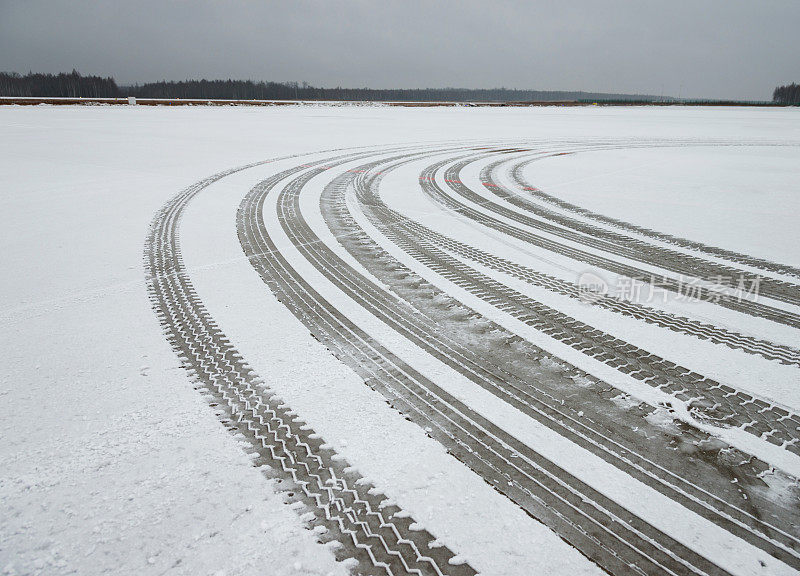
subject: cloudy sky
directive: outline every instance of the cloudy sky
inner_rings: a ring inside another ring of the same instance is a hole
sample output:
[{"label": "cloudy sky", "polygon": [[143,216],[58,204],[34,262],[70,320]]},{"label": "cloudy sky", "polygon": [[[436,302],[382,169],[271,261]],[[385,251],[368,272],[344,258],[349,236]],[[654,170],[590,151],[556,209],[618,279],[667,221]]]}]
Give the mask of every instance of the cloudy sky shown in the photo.
[{"label": "cloudy sky", "polygon": [[304,81],[317,86],[422,87],[498,87],[640,93],[713,98],[770,99],[774,86],[800,80],[800,0],[551,0],[371,1],[167,0],[0,0],[0,70],[55,72],[76,69],[83,73],[115,76],[119,84],[187,78],[245,78],[284,81]]}]

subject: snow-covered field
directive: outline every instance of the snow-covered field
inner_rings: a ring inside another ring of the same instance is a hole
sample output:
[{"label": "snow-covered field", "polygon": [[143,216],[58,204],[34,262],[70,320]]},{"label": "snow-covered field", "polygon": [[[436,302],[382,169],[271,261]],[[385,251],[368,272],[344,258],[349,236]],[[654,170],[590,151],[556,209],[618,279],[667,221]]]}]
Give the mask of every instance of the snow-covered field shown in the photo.
[{"label": "snow-covered field", "polygon": [[[424,573],[534,574],[667,573],[791,574],[800,570],[800,234],[800,116],[795,109],[705,108],[608,108],[158,107],[0,106],[0,188],[2,361],[0,384],[0,569],[9,574],[216,574],[343,574],[386,562],[396,575],[411,558]],[[586,277],[604,283],[606,295],[585,292]],[[275,428],[265,414],[284,418]]]}]

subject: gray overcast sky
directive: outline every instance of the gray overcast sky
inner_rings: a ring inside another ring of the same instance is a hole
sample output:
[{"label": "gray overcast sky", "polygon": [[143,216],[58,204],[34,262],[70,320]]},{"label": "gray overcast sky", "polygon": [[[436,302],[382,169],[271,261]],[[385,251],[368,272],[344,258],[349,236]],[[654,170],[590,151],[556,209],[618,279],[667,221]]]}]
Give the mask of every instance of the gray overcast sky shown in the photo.
[{"label": "gray overcast sky", "polygon": [[306,82],[320,86],[419,87],[505,87],[660,94],[715,98],[770,99],[774,86],[800,80],[800,0],[605,0],[411,1],[404,2],[354,1],[326,2],[247,0],[143,0],[109,1],[53,0],[0,0],[0,70],[55,72],[72,70],[115,77],[119,83],[207,77]]}]

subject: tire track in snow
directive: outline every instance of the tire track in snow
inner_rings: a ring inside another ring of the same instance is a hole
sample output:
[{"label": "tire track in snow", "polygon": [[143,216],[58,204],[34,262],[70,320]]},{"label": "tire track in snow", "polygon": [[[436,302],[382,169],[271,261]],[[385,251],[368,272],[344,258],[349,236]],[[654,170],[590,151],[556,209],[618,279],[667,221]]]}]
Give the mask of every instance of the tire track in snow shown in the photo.
[{"label": "tire track in snow", "polygon": [[[534,300],[467,266],[429,242],[425,243],[418,237],[407,235],[403,249],[414,253],[416,258],[438,273],[525,323],[565,343],[580,352],[602,361],[617,370],[686,402],[698,418],[721,425],[738,427],[762,439],[800,455],[800,416],[772,403],[703,376],[577,320]],[[424,191],[434,198],[448,205],[449,198],[435,180],[434,173],[447,163],[441,161],[425,168],[420,177],[420,183]],[[471,210],[467,216],[502,232],[508,232],[499,221],[480,219],[480,213]],[[498,267],[503,264],[490,256]]]},{"label": "tire track in snow", "polygon": [[[719,513],[717,520],[725,523],[730,516],[741,518],[758,527],[762,534],[755,539],[765,536],[768,541],[773,534],[781,531],[776,525],[763,524],[761,517],[783,516],[783,511],[772,503],[763,501],[757,505],[751,505],[753,494],[748,501],[741,501],[742,494],[736,492],[720,497],[720,487],[725,490],[725,483],[730,482],[729,471],[725,471],[715,487],[711,481],[702,489],[693,485],[699,480],[694,480],[680,467],[686,464],[683,458],[669,464],[658,464],[639,454],[659,455],[658,449],[642,453],[642,447],[630,442],[620,444],[590,428],[576,434],[574,430],[560,431],[567,434],[580,445],[593,449],[592,443],[599,443],[616,465],[621,467],[634,476],[643,477],[658,489],[667,491],[673,499],[681,500],[674,492],[675,484],[693,499],[706,502],[712,508],[716,507],[716,512],[700,511],[710,518]],[[392,282],[392,274],[401,266],[396,261],[390,264],[386,262],[389,257],[375,244],[365,249],[366,238],[347,235],[343,232],[354,229],[357,225],[342,207],[342,201],[336,202],[336,195],[341,199],[343,183],[330,186],[339,192],[323,196],[323,210],[330,205],[336,206],[326,218],[335,234],[355,257],[375,275],[391,286],[398,295],[402,292],[402,283]],[[558,400],[559,388],[564,386],[563,381],[555,390],[556,395],[549,398],[544,394],[530,394],[530,387],[524,380],[520,380],[509,373],[498,373],[495,368],[495,374],[484,382],[484,388],[490,389],[493,385],[503,389],[504,399],[518,407],[530,416],[537,417],[529,408],[533,406],[541,406],[543,402],[551,414],[548,425],[555,428],[563,427],[565,420],[576,429],[586,428],[583,418],[576,418],[577,406],[571,415],[563,413],[565,400],[575,404],[574,387],[568,393],[564,392]],[[373,215],[375,223],[390,238],[397,239],[399,232],[406,224],[399,215],[386,213],[376,193],[365,193],[366,197],[359,198],[363,206],[372,210],[381,209],[381,213]],[[483,349],[483,356],[476,354],[477,362],[483,364],[485,371],[490,372],[493,366],[503,365],[496,351]],[[446,340],[450,349],[459,348],[449,340],[455,332],[452,328],[444,332],[434,333],[436,328],[430,328],[427,339],[432,342]],[[410,235],[401,240],[406,248],[411,244],[419,244],[424,235],[420,228],[411,226]],[[364,165],[353,171],[361,174],[355,180],[370,179],[369,169],[381,170],[382,175],[392,169],[382,166]],[[413,290],[410,298],[406,293],[405,298],[420,312],[425,314],[424,299],[441,299],[441,295],[431,296],[414,299]],[[798,546],[797,534],[776,537],[791,549]],[[718,458],[721,463],[724,459],[723,453],[730,448],[720,449],[718,445],[703,457]],[[418,278],[407,282],[416,283],[416,292],[429,292],[435,289],[429,285],[421,286]],[[462,348],[461,357],[454,362],[455,367],[468,364],[464,357],[469,355],[468,348]],[[789,517],[783,518],[782,525],[791,527],[794,517],[790,513]],[[780,557],[784,554],[767,543],[765,547]],[[704,472],[700,482],[707,480],[706,475],[714,475],[714,467]],[[605,426],[611,424],[623,415],[617,412]],[[684,505],[696,509],[695,503],[683,498]],[[435,326],[441,324],[442,318],[438,317],[430,323]],[[398,274],[410,276],[411,272],[405,268]],[[483,339],[472,342],[472,347],[479,347]],[[756,479],[757,470],[749,474],[751,481]],[[706,438],[697,439],[701,445],[710,441]],[[398,310],[394,312],[401,318],[404,311]],[[645,422],[633,422],[639,426],[646,426]],[[763,473],[766,467],[762,464],[759,472]],[[746,462],[748,457],[744,456],[738,460]],[[618,391],[610,396],[616,396],[622,394]],[[630,466],[630,460],[635,461],[635,466]],[[797,558],[788,560],[797,564]],[[590,409],[580,405],[588,413]],[[640,469],[644,469],[647,474],[642,474]]]},{"label": "tire track in snow", "polygon": [[526,201],[498,183],[493,165],[482,169],[480,177],[483,185],[490,193],[523,210],[547,221],[540,220],[518,213],[499,203],[488,202],[461,182],[461,173],[472,161],[461,161],[449,167],[445,174],[445,180],[455,192],[473,201],[482,202],[484,206],[497,213],[516,220],[523,224],[609,253],[656,266],[684,276],[697,278],[710,282],[716,282],[736,289],[740,280],[745,287],[759,281],[759,294],[790,304],[800,304],[800,286],[769,277],[756,277],[747,271],[707,260],[663,247],[647,243],[629,236],[595,226],[589,225]]},{"label": "tire track in snow", "polygon": [[548,275],[493,255],[474,247],[441,234],[414,221],[409,221],[407,225],[414,228],[419,234],[431,240],[448,251],[485,266],[556,293],[633,318],[683,334],[744,351],[786,364],[800,366],[800,350],[746,335],[713,325],[641,305],[636,302],[600,293],[588,293],[577,284]]},{"label": "tire track in snow", "polygon": [[[416,226],[419,233],[434,236],[439,244],[448,250],[492,268],[498,271],[510,274],[533,285],[540,286],[559,294],[584,301],[589,297],[592,304],[609,310],[681,333],[723,345],[787,364],[800,365],[800,350],[779,344],[748,336],[713,325],[641,305],[626,299],[598,293],[587,294],[579,285],[513,263],[447,237],[412,221],[408,221],[408,225]],[[494,170],[483,169],[481,179],[485,181],[488,177],[485,173]],[[495,167],[506,160],[501,160],[488,165]],[[497,191],[499,187],[491,189]]]},{"label": "tire track in snow", "polygon": [[[183,264],[179,245],[178,226],[183,211],[193,197],[211,184],[231,174],[267,163],[261,162],[222,172],[196,183],[174,197],[154,217],[145,247],[145,265],[150,297],[167,337],[186,368],[196,379],[198,389],[211,398],[211,404],[226,427],[242,436],[256,455],[255,464],[269,467],[269,472],[281,485],[288,501],[301,503],[312,516],[309,522],[323,542],[337,540],[336,558],[356,560],[360,574],[472,575],[476,572],[460,561],[444,546],[431,547],[433,536],[413,525],[414,520],[379,494],[295,414],[258,378],[221,331],[196,294]],[[295,168],[279,175],[283,178],[303,168]]]},{"label": "tire track in snow", "polygon": [[[529,165],[534,162],[562,154],[561,152],[549,155],[515,162],[511,168],[511,177],[520,191],[525,191],[525,195],[512,192],[524,201],[534,199],[560,208],[564,210],[613,227],[619,229],[636,233],[670,244],[693,250],[733,262],[775,273],[794,277],[800,279],[800,268],[795,267],[747,255],[657,231],[618,219],[607,216],[573,204],[545,192],[528,182],[523,175],[524,169]],[[494,166],[490,172],[494,172],[500,166]]]},{"label": "tire track in snow", "polygon": [[[441,425],[442,412],[438,404],[426,404],[425,396],[435,389],[439,398],[441,393],[432,382],[427,382],[402,362],[392,358],[392,354],[378,345],[309,286],[304,280],[278,253],[263,222],[264,200],[271,189],[262,186],[254,189],[242,203],[239,221],[240,236],[244,249],[263,278],[300,319],[304,321],[320,339],[330,344],[338,356],[367,378],[371,385],[382,391],[403,411],[422,424],[432,421],[429,413],[435,413],[433,433],[475,469],[485,468],[486,461],[477,460],[481,444],[466,451],[455,443],[459,438]],[[287,201],[286,197],[297,197],[307,181],[316,174],[312,173],[293,181],[279,194],[280,221],[287,235],[293,238],[295,247],[314,263],[325,276],[340,282],[340,286],[361,301],[374,287],[358,284],[347,278],[347,266],[330,254],[325,254],[324,246],[303,226],[296,223],[301,217],[298,206]],[[567,522],[557,531],[573,543],[588,533]],[[387,317],[398,312],[379,300],[377,304],[367,304],[372,312],[388,321]],[[609,555],[599,560],[606,566],[618,564],[620,555],[601,546],[600,550]],[[578,547],[595,559],[598,555],[594,549],[601,543],[583,539],[588,543]],[[494,481],[501,491],[514,493],[501,482]],[[509,467],[515,469],[514,462],[510,459],[496,470]],[[552,516],[552,510],[544,509],[540,516]],[[631,544],[623,539],[619,545],[627,549]],[[630,565],[618,565],[618,570],[630,570]],[[565,523],[564,518],[557,518],[551,524]],[[412,328],[400,327],[407,336]],[[486,432],[478,432],[478,437],[486,438]],[[457,426],[462,423],[450,421],[449,426]],[[446,404],[457,403],[452,398]],[[463,424],[461,430],[470,429]]]},{"label": "tire track in snow", "polygon": [[[428,184],[425,189],[438,203],[468,219],[532,245],[592,266],[625,276],[646,283],[651,283],[654,275],[635,266],[570,246],[566,244],[512,225],[478,210],[453,197],[436,183],[434,174],[447,163],[437,163],[424,171],[420,176],[421,182]],[[676,279],[655,274],[658,281],[658,287],[680,294],[694,294],[700,300],[712,302],[721,306],[756,317],[764,318],[800,329],[800,314],[776,308],[762,303],[740,298]],[[458,196],[474,198],[482,207],[486,204],[479,195],[469,189],[459,181],[451,181],[446,184]],[[523,216],[509,209],[508,214],[503,211],[503,215],[527,226]]]}]

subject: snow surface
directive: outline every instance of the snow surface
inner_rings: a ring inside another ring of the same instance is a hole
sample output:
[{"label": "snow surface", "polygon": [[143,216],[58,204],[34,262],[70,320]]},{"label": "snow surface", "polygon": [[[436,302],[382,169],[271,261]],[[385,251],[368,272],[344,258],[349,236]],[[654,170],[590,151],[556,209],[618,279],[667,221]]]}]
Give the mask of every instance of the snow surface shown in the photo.
[{"label": "snow surface", "polygon": [[[698,147],[592,151],[542,159],[529,165],[524,173],[526,181],[547,193],[602,214],[663,232],[794,266],[800,266],[800,228],[797,224],[800,202],[798,187],[800,180],[800,147],[747,147],[717,148]],[[784,132],[791,132],[791,124]]]},{"label": "snow surface", "polygon": [[[800,144],[800,115],[792,109],[658,108],[558,108],[212,107],[142,107],[0,106],[0,270],[3,363],[0,367],[0,471],[0,569],[8,573],[241,574],[342,574],[345,570],[280,499],[194,389],[164,337],[145,293],[141,249],[153,214],[176,192],[216,171],[272,157],[337,147],[454,140],[653,138],[715,138]],[[198,291],[249,363],[346,457],[428,528],[485,573],[523,573],[524,563],[551,574],[597,573],[597,568],[480,481],[419,430],[394,413],[320,346],[284,308],[276,303],[236,248],[233,216],[238,202],[260,173],[256,170],[222,180],[202,193],[187,215],[182,240]],[[796,163],[782,154],[761,156],[769,187],[754,211],[730,210],[723,221],[699,215],[717,213],[718,195],[710,208],[697,193],[670,203],[670,232],[796,265],[799,261],[796,228],[786,228],[797,211]],[[638,182],[619,173],[598,178],[593,190],[606,197],[605,213],[648,225],[643,207],[619,201],[612,191]],[[530,168],[533,182],[544,189],[565,183],[556,165],[566,166],[574,176],[597,176],[597,164],[581,167],[580,154],[536,163]],[[673,159],[683,185],[696,177],[712,199],[712,179],[736,163],[724,149],[703,168],[682,169],[683,159]],[[577,203],[593,207],[584,179],[563,188]],[[593,152],[606,167],[627,162],[615,152]],[[743,176],[735,197],[743,197],[761,183]],[[661,187],[636,186],[645,199],[663,196]],[[732,221],[742,228],[736,244],[728,242]],[[654,167],[648,182],[664,182]],[[531,541],[546,543],[546,550],[532,550]],[[633,151],[643,161],[653,151]],[[351,394],[345,400],[333,393],[345,389]],[[265,316],[265,322],[252,322],[253,314]],[[485,525],[487,509],[496,515]]]}]

